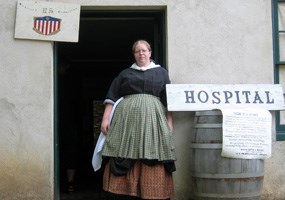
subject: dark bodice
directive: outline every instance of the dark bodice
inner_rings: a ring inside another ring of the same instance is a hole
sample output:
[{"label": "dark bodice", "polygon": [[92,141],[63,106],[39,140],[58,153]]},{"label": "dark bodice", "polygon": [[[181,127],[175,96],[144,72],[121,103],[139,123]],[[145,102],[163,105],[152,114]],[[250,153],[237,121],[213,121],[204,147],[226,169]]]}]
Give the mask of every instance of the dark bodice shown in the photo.
[{"label": "dark bodice", "polygon": [[150,94],[155,96],[160,97],[162,103],[166,106],[166,91],[165,86],[170,82],[167,70],[161,67],[157,67],[155,68],[149,69],[145,71],[141,71],[130,68],[123,70],[113,81],[108,91],[106,98],[111,100],[115,102],[117,100],[121,97],[128,95],[135,94]]}]

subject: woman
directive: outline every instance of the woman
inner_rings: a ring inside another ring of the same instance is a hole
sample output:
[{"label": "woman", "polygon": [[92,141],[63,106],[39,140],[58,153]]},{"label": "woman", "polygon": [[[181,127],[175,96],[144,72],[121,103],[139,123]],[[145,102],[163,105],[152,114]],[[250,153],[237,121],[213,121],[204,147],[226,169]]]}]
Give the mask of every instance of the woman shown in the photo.
[{"label": "woman", "polygon": [[[101,127],[101,131],[107,135],[102,154],[108,161],[105,168],[103,182],[103,190],[113,193],[138,197],[142,199],[168,199],[173,195],[174,191],[172,173],[175,169],[175,154],[172,135],[173,127],[172,113],[166,111],[166,93],[165,88],[170,82],[168,74],[166,70],[153,62],[151,59],[151,48],[149,43],[144,40],[139,40],[134,43],[132,50],[135,58],[135,62],[131,67],[124,70],[114,79],[108,91],[105,101],[105,107]],[[120,100],[115,109],[111,123],[109,125],[109,119],[114,103]]]}]

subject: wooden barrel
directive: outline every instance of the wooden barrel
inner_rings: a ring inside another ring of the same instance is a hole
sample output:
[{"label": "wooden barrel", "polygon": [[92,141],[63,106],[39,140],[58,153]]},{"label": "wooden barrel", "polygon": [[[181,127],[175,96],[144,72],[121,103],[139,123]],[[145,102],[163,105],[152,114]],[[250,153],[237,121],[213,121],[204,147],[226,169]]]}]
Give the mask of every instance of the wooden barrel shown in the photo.
[{"label": "wooden barrel", "polygon": [[259,200],[260,198],[263,184],[264,170],[264,161],[260,159],[242,159],[226,158],[221,156],[222,146],[222,113],[219,111],[204,111],[195,113],[195,119],[194,130],[192,136],[192,170],[193,187],[194,195],[196,200],[228,200],[226,199],[234,200],[238,199],[253,200]]}]

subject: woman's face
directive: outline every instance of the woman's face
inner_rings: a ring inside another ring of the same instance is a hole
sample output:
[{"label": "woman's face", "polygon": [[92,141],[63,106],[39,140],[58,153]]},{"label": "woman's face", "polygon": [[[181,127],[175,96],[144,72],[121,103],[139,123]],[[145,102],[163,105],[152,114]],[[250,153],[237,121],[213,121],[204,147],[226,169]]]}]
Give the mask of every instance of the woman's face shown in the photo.
[{"label": "woman's face", "polygon": [[134,56],[136,61],[136,64],[141,67],[147,66],[150,62],[151,52],[147,47],[145,44],[141,43],[139,43],[136,47],[134,52]]}]

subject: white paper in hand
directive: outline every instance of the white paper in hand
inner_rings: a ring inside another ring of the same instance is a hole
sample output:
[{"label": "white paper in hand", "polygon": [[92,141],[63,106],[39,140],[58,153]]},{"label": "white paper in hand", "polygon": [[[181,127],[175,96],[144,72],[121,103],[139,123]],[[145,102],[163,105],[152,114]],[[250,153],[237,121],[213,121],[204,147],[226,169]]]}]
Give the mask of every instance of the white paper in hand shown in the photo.
[{"label": "white paper in hand", "polygon": [[[101,132],[96,144],[93,155],[92,160],[92,165],[95,171],[99,170],[101,168],[102,158],[102,152],[104,144],[106,137],[106,135]],[[120,99],[116,101],[114,105],[110,114],[109,120],[109,124],[111,122],[113,115],[115,109],[118,104],[123,98],[122,96]]]},{"label": "white paper in hand", "polygon": [[102,158],[102,151],[104,144],[106,136],[101,132],[99,137],[93,154],[92,161],[92,165],[94,169],[94,171],[96,171],[100,169],[101,168]]}]

